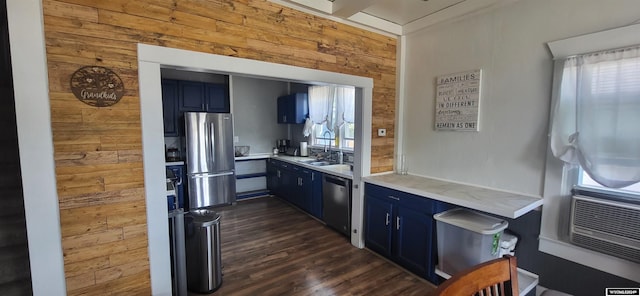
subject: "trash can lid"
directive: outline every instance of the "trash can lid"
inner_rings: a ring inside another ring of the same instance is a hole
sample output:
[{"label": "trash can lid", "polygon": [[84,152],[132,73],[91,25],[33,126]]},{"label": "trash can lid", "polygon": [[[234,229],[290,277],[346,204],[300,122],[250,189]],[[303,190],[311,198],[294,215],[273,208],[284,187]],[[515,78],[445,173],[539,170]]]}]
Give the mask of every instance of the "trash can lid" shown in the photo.
[{"label": "trash can lid", "polygon": [[451,210],[450,210],[434,215],[434,219],[438,220],[438,221],[453,225],[482,234],[495,234],[507,228],[509,222],[497,218],[461,208],[456,208]]},{"label": "trash can lid", "polygon": [[190,210],[188,215],[192,218],[193,223],[202,226],[209,226],[218,223],[220,219],[220,215],[214,211],[209,209],[197,209],[193,210]]},{"label": "trash can lid", "polygon": [[171,218],[185,214],[182,208],[177,208],[179,209],[175,209],[168,212],[168,217]]}]

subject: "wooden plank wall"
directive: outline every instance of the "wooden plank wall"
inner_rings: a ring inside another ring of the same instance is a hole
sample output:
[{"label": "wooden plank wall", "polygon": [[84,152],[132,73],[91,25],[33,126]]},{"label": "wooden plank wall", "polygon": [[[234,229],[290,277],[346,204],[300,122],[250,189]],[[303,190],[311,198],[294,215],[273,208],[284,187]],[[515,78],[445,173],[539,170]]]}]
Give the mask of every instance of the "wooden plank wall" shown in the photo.
[{"label": "wooden plank wall", "polygon": [[[331,21],[274,4],[265,0],[43,0],[43,7],[50,90],[53,134],[67,286],[69,295],[92,294],[150,294],[150,287],[142,158],[140,113],[136,43],[142,43],[258,60],[369,77],[374,79],[373,104],[373,130],[384,127],[389,131],[386,138],[372,137],[372,172],[391,171],[393,166],[396,64],[396,39]],[[106,108],[95,108],[78,101],[70,91],[69,78],[74,71],[85,65],[107,66],[120,76],[126,87],[125,97],[116,105]]]}]

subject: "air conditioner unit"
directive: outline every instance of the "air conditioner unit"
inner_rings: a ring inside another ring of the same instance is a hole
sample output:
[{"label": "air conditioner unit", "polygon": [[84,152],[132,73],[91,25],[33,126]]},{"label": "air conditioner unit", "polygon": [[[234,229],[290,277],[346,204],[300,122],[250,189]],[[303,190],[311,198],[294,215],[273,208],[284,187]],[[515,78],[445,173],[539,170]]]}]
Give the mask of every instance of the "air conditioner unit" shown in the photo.
[{"label": "air conditioner unit", "polygon": [[573,195],[572,200],[570,223],[570,240],[573,244],[607,254],[640,263],[640,206],[635,204],[594,198],[580,195]]}]

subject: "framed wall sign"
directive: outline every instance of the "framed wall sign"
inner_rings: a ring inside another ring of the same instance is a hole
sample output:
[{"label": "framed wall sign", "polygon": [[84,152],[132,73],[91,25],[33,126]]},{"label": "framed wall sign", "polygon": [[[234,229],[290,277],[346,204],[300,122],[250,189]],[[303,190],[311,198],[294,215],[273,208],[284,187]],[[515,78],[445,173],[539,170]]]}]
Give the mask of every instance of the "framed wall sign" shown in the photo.
[{"label": "framed wall sign", "polygon": [[124,86],[122,81],[118,75],[108,68],[97,66],[85,66],[75,71],[72,75],[70,81],[71,90],[78,100],[91,106],[98,107],[106,107],[114,105],[121,99],[124,94]]},{"label": "framed wall sign", "polygon": [[435,129],[439,131],[441,130],[464,131],[478,131],[480,93],[481,79],[481,69],[478,69],[469,71],[439,76],[437,78],[435,118]]}]

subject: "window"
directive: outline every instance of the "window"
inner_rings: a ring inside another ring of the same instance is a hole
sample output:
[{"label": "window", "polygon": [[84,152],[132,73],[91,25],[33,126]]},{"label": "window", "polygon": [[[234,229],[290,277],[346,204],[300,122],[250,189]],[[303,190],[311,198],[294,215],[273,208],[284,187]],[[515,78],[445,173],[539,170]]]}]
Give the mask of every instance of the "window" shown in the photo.
[{"label": "window", "polygon": [[311,146],[336,147],[340,149],[354,149],[355,125],[354,119],[355,111],[355,87],[333,86],[310,86],[308,92],[309,96],[309,108],[310,120],[313,122],[310,134],[310,141]]},{"label": "window", "polygon": [[640,197],[640,120],[640,47],[627,48],[575,56],[556,62],[561,64],[561,81],[557,90],[551,128],[551,147],[554,155],[565,162],[579,164],[581,170],[575,184],[580,188],[602,191],[612,194],[622,194]]},{"label": "window", "polygon": [[621,195],[630,196],[636,195],[640,196],[640,183],[636,183],[632,185],[625,187],[616,189],[614,188],[608,188],[598,183],[590,177],[586,171],[580,169],[580,173],[576,182],[576,186],[581,189],[586,190],[614,193],[612,194],[617,195]]}]

